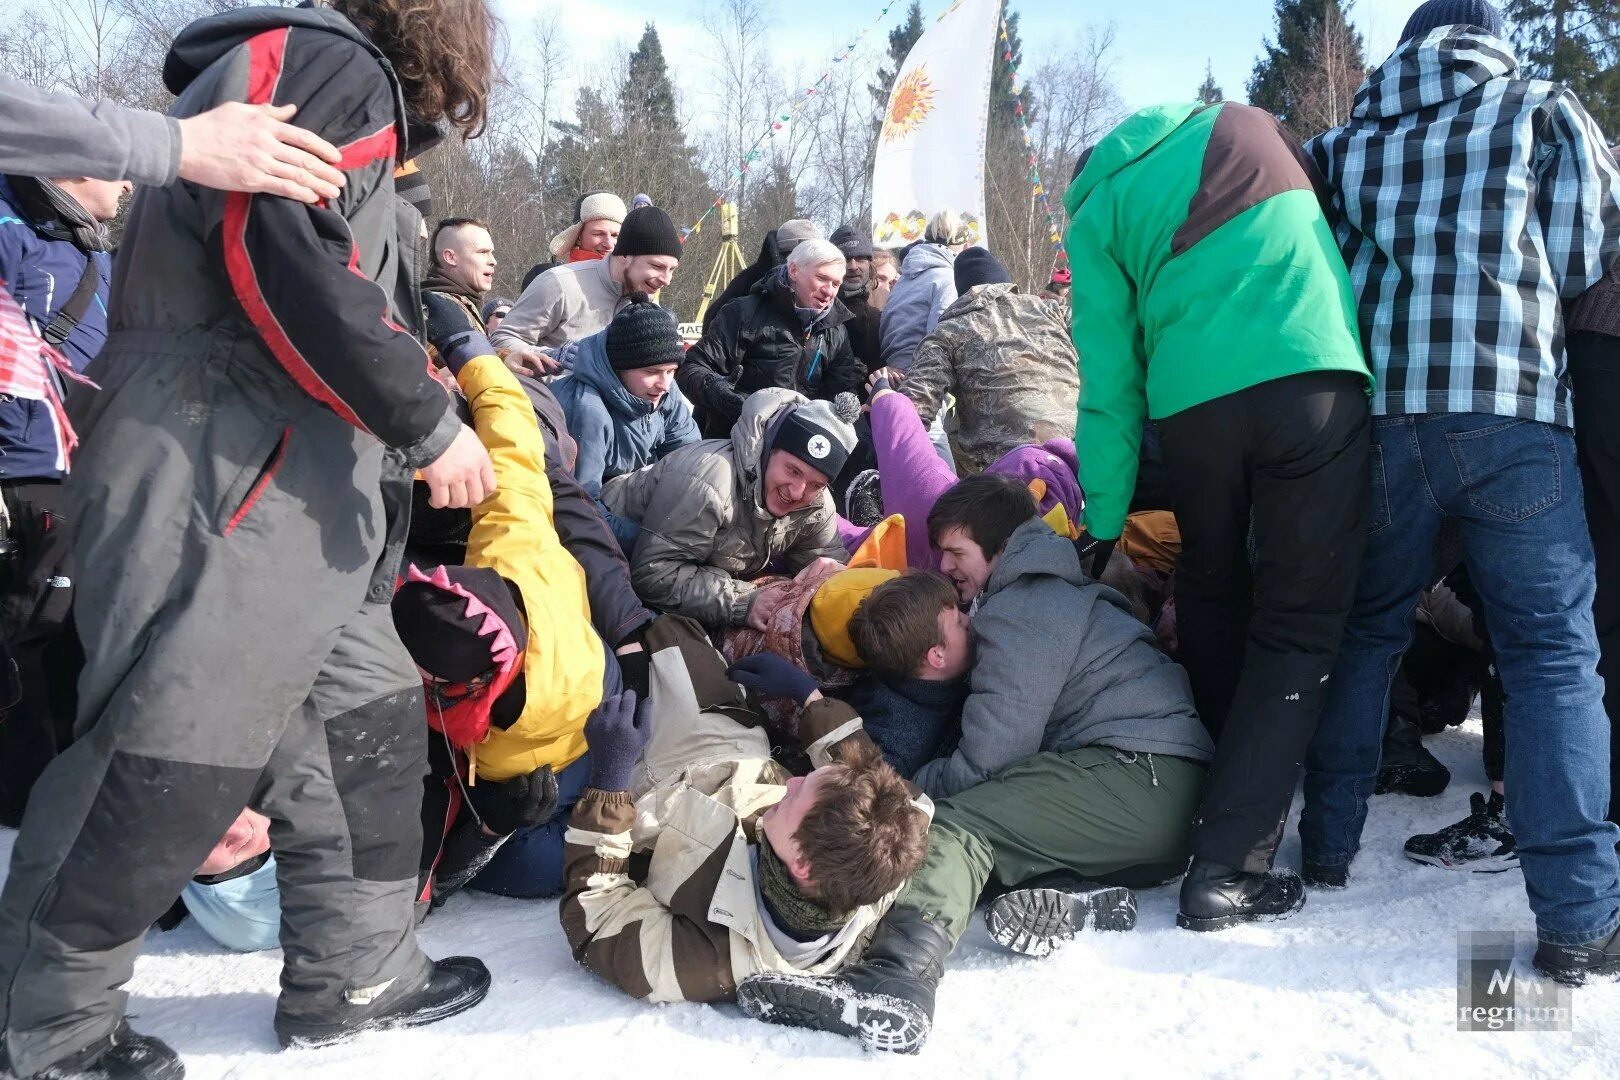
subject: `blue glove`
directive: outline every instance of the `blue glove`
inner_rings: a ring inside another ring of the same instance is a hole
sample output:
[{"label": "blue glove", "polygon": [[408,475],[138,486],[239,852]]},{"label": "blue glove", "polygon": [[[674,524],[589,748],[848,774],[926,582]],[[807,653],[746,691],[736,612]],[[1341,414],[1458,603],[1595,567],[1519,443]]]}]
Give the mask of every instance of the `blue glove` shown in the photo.
[{"label": "blue glove", "polygon": [[604,791],[622,791],[628,789],[635,763],[648,742],[651,732],[649,704],[639,700],[633,690],[605,698],[586,721],[584,732],[590,752],[591,762],[587,782],[589,787]]},{"label": "blue glove", "polygon": [[788,698],[801,704],[820,688],[816,679],[784,658],[769,652],[743,658],[728,669],[727,676],[733,681],[762,695]]}]

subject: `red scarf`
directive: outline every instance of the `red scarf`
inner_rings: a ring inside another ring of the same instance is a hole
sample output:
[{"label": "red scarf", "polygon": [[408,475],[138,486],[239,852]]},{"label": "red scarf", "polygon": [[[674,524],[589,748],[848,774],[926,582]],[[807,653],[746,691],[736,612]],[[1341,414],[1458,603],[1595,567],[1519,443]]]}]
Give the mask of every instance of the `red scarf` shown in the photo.
[{"label": "red scarf", "polygon": [[475,595],[451,580],[443,567],[436,567],[432,575],[425,574],[413,564],[407,568],[406,581],[427,583],[467,601],[466,618],[483,617],[478,636],[488,639],[495,671],[493,679],[482,689],[459,698],[446,710],[437,705],[437,695],[465,690],[465,684],[446,686],[423,680],[429,698],[427,721],[432,729],[443,733],[455,747],[469,752],[488,735],[491,707],[511,685],[522,670],[521,657],[510,629],[501,618]]}]

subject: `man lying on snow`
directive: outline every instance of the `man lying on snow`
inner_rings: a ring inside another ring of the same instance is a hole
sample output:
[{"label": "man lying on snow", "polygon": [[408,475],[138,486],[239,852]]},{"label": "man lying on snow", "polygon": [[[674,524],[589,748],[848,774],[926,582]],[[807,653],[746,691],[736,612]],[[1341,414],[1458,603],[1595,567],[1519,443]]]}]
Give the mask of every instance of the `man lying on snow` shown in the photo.
[{"label": "man lying on snow", "polygon": [[[876,1049],[916,1051],[929,1034],[936,991],[946,958],[965,930],[981,894],[991,882],[1011,889],[991,904],[985,918],[992,939],[1016,952],[1040,957],[1087,924],[1103,929],[1130,929],[1136,916],[1131,888],[1157,885],[1183,873],[1190,855],[1189,836],[1214,748],[1193,707],[1185,673],[1154,647],[1152,632],[1128,614],[1123,596],[1083,574],[1075,547],[1038,518],[1030,490],[1010,478],[985,475],[964,480],[939,500],[929,518],[929,530],[943,554],[942,567],[971,609],[975,645],[958,746],[918,770],[915,783],[939,799],[927,858],[877,928],[865,960],[826,980],[775,971],[748,979],[737,992],[744,1010],[764,1020],[858,1036]],[[916,612],[888,612],[894,625],[940,619],[940,595],[922,589],[905,596]],[[967,636],[953,631],[938,637],[942,670],[961,671]],[[881,605],[900,588],[890,582],[865,601]]]},{"label": "man lying on snow", "polygon": [[[754,656],[729,669],[695,622],[672,616],[654,622],[645,639],[651,655],[652,707],[631,692],[606,700],[586,724],[591,776],[566,832],[567,885],[559,916],[577,961],[633,996],[658,1001],[731,1001],[741,979],[761,972],[832,973],[860,954],[872,928],[925,855],[931,806],[880,759],[848,705],[821,697],[812,678],[775,656]],[[814,771],[793,778],[772,759],[760,711],[750,706],[740,682],[764,693],[791,697],[805,706],[799,730]],[[643,874],[629,863],[633,850],[651,855]]]}]

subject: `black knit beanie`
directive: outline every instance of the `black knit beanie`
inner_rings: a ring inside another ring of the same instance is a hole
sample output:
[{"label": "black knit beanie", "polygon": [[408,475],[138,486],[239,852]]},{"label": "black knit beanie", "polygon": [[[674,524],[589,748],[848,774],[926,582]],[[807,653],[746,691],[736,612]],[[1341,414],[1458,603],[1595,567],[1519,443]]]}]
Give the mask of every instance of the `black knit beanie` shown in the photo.
[{"label": "black knit beanie", "polygon": [[1428,0],[1413,13],[1403,30],[1400,41],[1405,42],[1426,36],[1429,32],[1443,26],[1458,24],[1474,26],[1485,30],[1495,37],[1501,37],[1503,31],[1501,17],[1496,8],[1486,0]]},{"label": "black knit beanie", "polygon": [[774,423],[768,449],[784,451],[833,480],[840,474],[857,445],[857,435],[852,425],[861,408],[852,394],[844,391],[832,402],[815,400],[787,407]]},{"label": "black knit beanie", "polygon": [[[496,665],[492,651],[492,637],[480,634],[487,616],[467,617],[468,598],[428,581],[409,581],[399,587],[392,602],[392,613],[398,634],[417,665],[437,678],[453,683],[467,682],[492,670]],[[520,655],[527,645],[527,630],[522,609],[511,584],[494,569],[463,566],[443,566],[450,583],[477,598],[508,626]]]},{"label": "black knit beanie", "polygon": [[981,247],[968,247],[957,255],[954,262],[954,279],[958,295],[964,295],[974,286],[999,283],[1011,283],[1012,277],[1002,264],[987,250]]},{"label": "black knit beanie", "polygon": [[672,220],[665,211],[655,206],[645,206],[630,212],[623,221],[613,254],[615,256],[667,256],[679,259],[683,253],[682,243]]},{"label": "black knit beanie", "polygon": [[616,371],[626,371],[678,363],[685,357],[675,320],[671,313],[651,301],[646,293],[637,292],[630,295],[628,304],[619,310],[606,329],[605,348],[610,365]]},{"label": "black knit beanie", "polygon": [[830,236],[830,242],[839,248],[846,259],[864,258],[869,260],[875,256],[875,250],[870,234],[851,225],[842,225]]}]

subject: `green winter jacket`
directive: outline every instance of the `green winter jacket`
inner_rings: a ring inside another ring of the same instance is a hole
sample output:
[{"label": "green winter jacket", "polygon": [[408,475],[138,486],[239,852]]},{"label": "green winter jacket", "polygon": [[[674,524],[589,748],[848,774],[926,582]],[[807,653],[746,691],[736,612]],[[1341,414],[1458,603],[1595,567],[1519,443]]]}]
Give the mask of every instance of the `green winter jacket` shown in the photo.
[{"label": "green winter jacket", "polygon": [[1357,333],[1355,299],[1344,264],[1322,210],[1323,182],[1297,144],[1267,112],[1243,105],[1227,103],[1209,107],[1194,104],[1151,107],[1124,120],[1096,146],[1064,197],[1071,221],[1065,240],[1073,275],[1073,337],[1080,358],[1081,386],[1076,441],[1088,532],[1102,540],[1119,537],[1134,489],[1144,417],[1159,419],[1260,383],[1311,370],[1347,370],[1369,376]]}]

